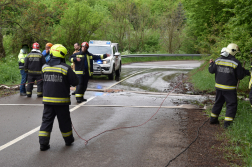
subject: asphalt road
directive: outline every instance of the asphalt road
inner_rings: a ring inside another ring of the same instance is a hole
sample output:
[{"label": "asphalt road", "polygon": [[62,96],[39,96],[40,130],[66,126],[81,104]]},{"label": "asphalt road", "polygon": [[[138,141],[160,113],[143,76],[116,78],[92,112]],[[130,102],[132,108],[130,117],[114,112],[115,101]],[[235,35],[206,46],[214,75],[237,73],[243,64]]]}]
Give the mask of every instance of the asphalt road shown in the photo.
[{"label": "asphalt road", "polygon": [[[134,63],[122,66],[122,75],[120,80],[140,71],[147,70],[114,86],[113,89],[123,89],[123,92],[113,93],[107,93],[91,91],[87,91],[85,97],[89,102],[77,104],[74,96],[71,97],[72,105],[70,106],[73,125],[80,136],[86,140],[91,139],[87,144],[74,133],[75,141],[73,145],[68,147],[65,144],[59,129],[57,120],[55,120],[50,142],[51,148],[45,152],[39,151],[38,130],[42,120],[43,106],[41,102],[42,98],[37,98],[35,89],[32,98],[22,97],[18,94],[7,97],[0,98],[0,167],[19,166],[74,166],[97,167],[143,167],[164,166],[188,145],[188,142],[183,131],[183,127],[181,117],[185,109],[163,108],[157,109],[163,101],[163,106],[176,106],[173,100],[180,100],[180,102],[186,99],[198,99],[198,97],[174,96],[170,96],[164,101],[166,94],[159,95],[134,93],[129,91],[147,92],[151,91],[162,92],[169,86],[169,80],[182,73],[186,73],[190,70],[199,66],[202,62],[194,61],[172,61],[168,62]],[[117,83],[117,81],[110,81],[103,77],[90,80],[88,88],[93,89],[103,89]],[[187,153],[185,153],[169,166],[185,166],[187,163]],[[141,125],[150,119],[150,121],[141,126],[127,129],[121,129],[105,133],[94,138],[92,137],[106,130],[122,127],[127,127]],[[150,118],[157,112],[157,114],[151,119]]]}]

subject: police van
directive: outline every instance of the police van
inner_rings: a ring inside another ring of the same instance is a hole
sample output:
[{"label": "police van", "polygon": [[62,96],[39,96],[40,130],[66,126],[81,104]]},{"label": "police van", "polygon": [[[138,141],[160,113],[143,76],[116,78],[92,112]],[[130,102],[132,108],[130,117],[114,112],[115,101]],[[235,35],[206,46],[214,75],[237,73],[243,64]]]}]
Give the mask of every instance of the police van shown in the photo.
[{"label": "police van", "polygon": [[110,80],[112,80],[116,77],[115,76],[119,77],[121,72],[121,56],[119,52],[118,51],[118,43],[113,43],[110,41],[90,40],[89,43],[89,47],[88,51],[93,54],[98,55],[106,54],[110,54],[111,56],[101,60],[93,60],[93,74],[96,75],[107,75]]}]

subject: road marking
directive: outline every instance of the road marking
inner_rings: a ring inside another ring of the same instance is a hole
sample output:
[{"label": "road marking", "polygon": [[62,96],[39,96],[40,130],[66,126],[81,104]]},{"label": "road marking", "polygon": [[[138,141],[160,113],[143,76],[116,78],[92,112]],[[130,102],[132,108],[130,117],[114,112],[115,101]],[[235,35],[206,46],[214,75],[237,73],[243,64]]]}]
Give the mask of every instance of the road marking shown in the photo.
[{"label": "road marking", "polygon": [[[9,142],[5,144],[0,147],[0,151],[1,151],[6,148],[12,145],[25,138],[36,132],[40,129],[40,126],[37,127],[30,131],[24,134]],[[71,109],[70,108],[70,112],[73,112],[74,111],[88,102],[95,98],[97,96],[95,96],[90,98],[85,102],[83,102]]]},{"label": "road marking", "polygon": [[[70,106],[75,106],[74,108],[70,109],[70,113],[71,112],[75,110],[80,107],[115,107],[130,108],[159,108],[160,106],[133,106],[117,105],[72,105]],[[198,108],[195,106],[191,105],[187,105],[183,104],[185,105],[173,106],[161,106],[162,109],[163,108],[168,108],[173,109],[177,108],[192,109],[197,109],[201,110],[202,109],[206,109],[204,108]],[[14,104],[14,105],[18,106],[20,104]],[[8,106],[9,104],[4,104]],[[13,104],[12,104],[9,106],[13,106]],[[25,106],[25,104],[22,105]],[[29,104],[28,106],[30,106]]]}]

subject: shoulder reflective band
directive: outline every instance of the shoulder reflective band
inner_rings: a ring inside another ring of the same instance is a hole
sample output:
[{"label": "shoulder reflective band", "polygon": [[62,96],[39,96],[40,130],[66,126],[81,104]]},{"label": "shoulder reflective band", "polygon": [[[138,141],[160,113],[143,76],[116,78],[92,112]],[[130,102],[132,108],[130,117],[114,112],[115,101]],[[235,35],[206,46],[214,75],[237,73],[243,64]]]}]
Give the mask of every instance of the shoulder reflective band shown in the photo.
[{"label": "shoulder reflective band", "polygon": [[50,137],[50,132],[43,131],[39,131],[39,136],[48,137]]},{"label": "shoulder reflective band", "polygon": [[29,55],[26,57],[39,57],[39,58],[43,56],[39,55]]},{"label": "shoulder reflective band", "polygon": [[225,121],[233,121],[233,118],[231,117],[225,117]]},{"label": "shoulder reflective band", "polygon": [[44,95],[43,100],[43,102],[60,103],[70,103],[70,98],[63,98],[49,97],[45,97]]},{"label": "shoulder reflective band", "polygon": [[34,71],[28,70],[28,73],[38,74],[42,74],[42,71]]},{"label": "shoulder reflective band", "polygon": [[83,97],[84,94],[75,94],[75,97]]},{"label": "shoulder reflective band", "polygon": [[48,72],[55,72],[60,73],[64,75],[67,75],[67,70],[64,69],[59,67],[44,67],[42,70],[43,73]]},{"label": "shoulder reflective band", "polygon": [[61,132],[63,137],[67,137],[71,135],[72,135],[72,131],[65,133]]},{"label": "shoulder reflective band", "polygon": [[216,82],[215,87],[223,89],[231,90],[235,90],[236,88],[236,86],[231,86],[218,84]]},{"label": "shoulder reflective band", "polygon": [[217,65],[220,65],[232,67],[235,69],[238,65],[239,64],[235,62],[235,61],[223,59],[219,59],[215,61],[216,66]]},{"label": "shoulder reflective band", "polygon": [[211,117],[214,117],[215,118],[219,116],[213,113],[211,113]]},{"label": "shoulder reflective band", "polygon": [[73,58],[71,58],[71,62],[73,63]]},{"label": "shoulder reflective band", "polygon": [[76,74],[83,74],[83,71],[75,71]]}]

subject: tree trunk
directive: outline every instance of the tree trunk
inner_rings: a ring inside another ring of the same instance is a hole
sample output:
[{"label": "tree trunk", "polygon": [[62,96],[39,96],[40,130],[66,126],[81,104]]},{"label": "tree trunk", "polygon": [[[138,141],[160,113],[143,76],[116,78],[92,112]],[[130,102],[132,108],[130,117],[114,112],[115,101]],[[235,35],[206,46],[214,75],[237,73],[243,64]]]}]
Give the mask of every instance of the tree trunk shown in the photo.
[{"label": "tree trunk", "polygon": [[0,58],[4,58],[6,56],[3,44],[3,36],[1,32],[1,27],[0,29]]}]

